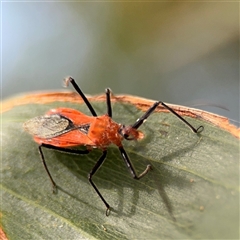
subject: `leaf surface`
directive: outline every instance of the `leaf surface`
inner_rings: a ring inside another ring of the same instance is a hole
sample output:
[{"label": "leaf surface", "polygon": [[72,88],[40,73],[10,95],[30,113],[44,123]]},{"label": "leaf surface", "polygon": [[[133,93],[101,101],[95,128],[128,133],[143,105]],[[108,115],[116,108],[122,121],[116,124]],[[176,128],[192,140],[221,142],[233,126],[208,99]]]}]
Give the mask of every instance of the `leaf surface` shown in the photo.
[{"label": "leaf surface", "polygon": [[[238,239],[239,235],[239,140],[228,132],[200,118],[183,117],[196,127],[203,125],[205,130],[198,135],[190,131],[187,126],[170,113],[156,112],[140,128],[145,137],[138,142],[130,141],[123,144],[137,172],[141,173],[149,163],[154,168],[144,178],[138,181],[133,179],[126,168],[118,150],[114,145],[109,147],[106,161],[93,178],[100,191],[113,209],[109,217],[105,217],[105,207],[89,183],[87,176],[101,154],[101,150],[95,149],[88,155],[75,155],[44,149],[44,153],[49,169],[59,188],[58,194],[52,194],[51,184],[41,163],[36,144],[28,134],[22,129],[22,124],[29,119],[43,114],[52,108],[67,107],[77,109],[89,115],[86,105],[70,102],[55,102],[43,104],[26,103],[12,108],[2,114],[2,120],[1,197],[2,227],[9,239],[186,239]],[[130,104],[123,101],[113,103],[113,120],[126,125],[131,124],[142,115],[143,111],[135,107],[135,103]],[[106,104],[96,98],[93,105],[99,115],[106,113]]]}]

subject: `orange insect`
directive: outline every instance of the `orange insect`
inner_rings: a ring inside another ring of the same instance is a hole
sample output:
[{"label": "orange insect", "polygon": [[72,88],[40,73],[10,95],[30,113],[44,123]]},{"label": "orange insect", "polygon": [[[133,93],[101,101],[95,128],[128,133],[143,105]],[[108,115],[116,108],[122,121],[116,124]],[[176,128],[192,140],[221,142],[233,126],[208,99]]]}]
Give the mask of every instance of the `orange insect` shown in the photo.
[{"label": "orange insect", "polygon": [[[109,88],[106,89],[107,114],[102,116],[98,116],[90,103],[79,87],[76,83],[73,78],[69,77],[64,80],[67,86],[70,82],[82,98],[93,116],[88,116],[76,110],[67,108],[62,108],[52,109],[43,116],[36,117],[24,123],[23,128],[33,136],[35,142],[39,144],[38,148],[41,159],[45,169],[52,183],[54,193],[56,192],[57,186],[50,173],[46,164],[42,148],[46,148],[74,154],[87,154],[94,148],[98,148],[102,150],[102,154],[88,175],[88,180],[106,206],[106,215],[108,216],[110,212],[110,206],[100,192],[95,184],[92,180],[93,176],[103,163],[107,154],[107,147],[111,144],[118,146],[120,153],[131,174],[134,179],[139,179],[146,175],[151,168],[151,165],[147,165],[146,169],[139,175],[137,175],[131,162],[126,152],[123,147],[122,142],[124,139],[129,140],[135,140],[140,139],[144,136],[138,129],[143,123],[154,111],[159,104],[160,104],[170,111],[188,126],[190,127],[193,132],[198,133],[203,130],[203,126],[195,128],[166,104],[160,101],[155,102],[147,111],[143,116],[136,120],[136,121],[133,125],[127,126],[117,123],[112,120],[112,112],[110,96],[111,92]],[[70,149],[74,146],[86,146],[86,150]]]}]

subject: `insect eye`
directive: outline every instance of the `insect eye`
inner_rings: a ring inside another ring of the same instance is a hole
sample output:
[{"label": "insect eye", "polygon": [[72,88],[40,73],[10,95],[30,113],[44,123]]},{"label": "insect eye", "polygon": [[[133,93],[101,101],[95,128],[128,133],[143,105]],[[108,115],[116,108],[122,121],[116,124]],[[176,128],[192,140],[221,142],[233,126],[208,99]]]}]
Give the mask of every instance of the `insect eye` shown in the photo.
[{"label": "insect eye", "polygon": [[124,139],[128,140],[132,140],[137,139],[137,137],[135,131],[134,132],[131,126],[128,126],[122,125],[119,130],[119,133]]},{"label": "insect eye", "polygon": [[123,137],[128,140],[129,136],[129,135],[125,133],[124,135],[123,133]]},{"label": "insect eye", "polygon": [[134,136],[131,136],[131,138],[128,134],[124,134],[124,138],[127,140],[134,140],[135,139]]}]

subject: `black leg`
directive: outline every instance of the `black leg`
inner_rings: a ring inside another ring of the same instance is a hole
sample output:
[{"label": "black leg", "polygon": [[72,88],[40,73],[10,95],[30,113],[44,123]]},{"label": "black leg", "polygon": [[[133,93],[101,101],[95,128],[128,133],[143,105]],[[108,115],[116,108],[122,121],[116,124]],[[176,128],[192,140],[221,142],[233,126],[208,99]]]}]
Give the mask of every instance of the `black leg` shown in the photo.
[{"label": "black leg", "polygon": [[122,146],[120,147],[119,148],[119,149],[121,153],[123,159],[130,172],[134,179],[138,179],[137,180],[141,178],[147,174],[151,169],[151,165],[147,165],[146,169],[138,176],[137,175],[131,162],[126,152]]},{"label": "black leg", "polygon": [[107,209],[106,210],[106,216],[108,216],[110,212],[110,206],[106,201],[96,186],[92,180],[93,175],[94,175],[99,168],[100,168],[103,163],[105,159],[107,154],[107,150],[104,150],[102,155],[97,162],[93,168],[88,175],[88,179],[92,186],[94,188],[98,195],[101,199],[105,205]]},{"label": "black leg", "polygon": [[200,133],[204,128],[203,126],[199,126],[197,129],[195,128],[187,121],[177,113],[174,110],[164,103],[160,101],[158,101],[153,104],[143,116],[138,119],[137,120],[132,126],[132,128],[138,129],[143,123],[153,112],[159,104],[160,104],[170,111],[172,113],[182,121],[195,133]]},{"label": "black leg", "polygon": [[41,144],[38,148],[41,159],[45,169],[47,173],[52,184],[53,189],[53,193],[56,193],[57,191],[57,186],[51,175],[49,170],[48,169],[44,156],[42,149],[44,147],[50,149],[56,150],[69,153],[78,154],[88,154],[89,152],[89,150],[80,150],[72,149],[62,148],[54,146],[47,144]]},{"label": "black leg", "polygon": [[50,149],[51,149],[63,152],[75,154],[80,154],[78,155],[84,154],[88,154],[90,151],[86,149],[85,150],[71,149],[59,147],[48,144],[45,144],[43,143],[39,146],[44,147]]},{"label": "black leg", "polygon": [[73,86],[74,88],[77,92],[82,98],[92,114],[92,115],[96,117],[97,115],[95,111],[90,103],[84,94],[76,83],[74,79],[71,77],[69,77],[65,79],[65,82],[68,87],[69,81]]},{"label": "black leg", "polygon": [[52,184],[53,193],[56,193],[57,191],[57,186],[52,177],[49,171],[46,163],[45,160],[42,150],[42,146],[40,145],[38,148],[40,156],[41,156],[41,159],[44,167],[47,173]]},{"label": "black leg", "polygon": [[111,91],[108,87],[106,90],[106,98],[107,108],[108,116],[112,118],[112,112],[111,101],[110,97]]}]

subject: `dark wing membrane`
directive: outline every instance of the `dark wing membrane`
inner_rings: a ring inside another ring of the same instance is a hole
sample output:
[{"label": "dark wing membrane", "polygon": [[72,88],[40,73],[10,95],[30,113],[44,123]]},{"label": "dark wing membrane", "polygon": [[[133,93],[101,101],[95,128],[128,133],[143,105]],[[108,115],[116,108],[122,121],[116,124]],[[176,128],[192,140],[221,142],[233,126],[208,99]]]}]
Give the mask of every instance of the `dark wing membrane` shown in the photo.
[{"label": "dark wing membrane", "polygon": [[23,126],[26,131],[32,135],[36,136],[40,138],[52,138],[61,135],[74,129],[74,126],[72,122],[68,119],[60,115],[56,114],[51,114],[53,115],[48,115],[36,117],[26,122],[25,122]]},{"label": "dark wing membrane", "polygon": [[84,134],[87,135],[90,127],[90,124],[83,124],[85,125],[81,125],[77,127],[78,130]]}]

